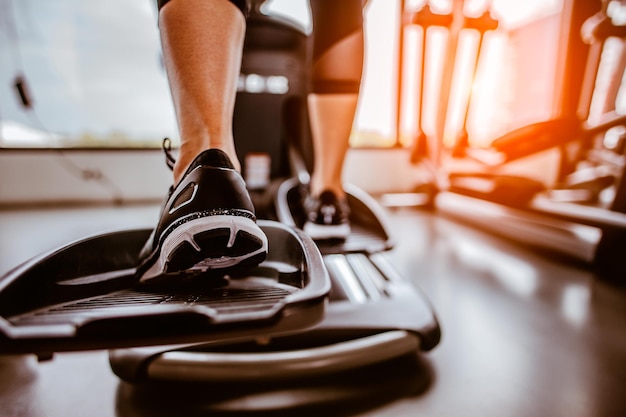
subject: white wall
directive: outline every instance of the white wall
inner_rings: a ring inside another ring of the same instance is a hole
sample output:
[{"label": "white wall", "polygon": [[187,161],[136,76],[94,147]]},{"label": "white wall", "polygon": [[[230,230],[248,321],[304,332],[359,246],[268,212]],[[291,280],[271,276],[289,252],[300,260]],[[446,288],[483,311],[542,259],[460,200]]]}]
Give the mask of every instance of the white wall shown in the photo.
[{"label": "white wall", "polygon": [[[18,205],[98,203],[151,201],[161,201],[171,181],[171,173],[165,165],[162,150],[78,150],[66,151],[44,150],[0,150],[0,206]],[[409,192],[420,177],[416,169],[410,165],[408,151],[400,149],[351,149],[344,168],[345,180],[373,194],[388,192]]]},{"label": "white wall", "polygon": [[171,174],[165,165],[162,152],[155,150],[109,151],[40,151],[36,150],[18,151],[0,151],[0,205],[32,204],[87,203],[114,202],[115,200],[134,201],[162,199],[169,184]]}]

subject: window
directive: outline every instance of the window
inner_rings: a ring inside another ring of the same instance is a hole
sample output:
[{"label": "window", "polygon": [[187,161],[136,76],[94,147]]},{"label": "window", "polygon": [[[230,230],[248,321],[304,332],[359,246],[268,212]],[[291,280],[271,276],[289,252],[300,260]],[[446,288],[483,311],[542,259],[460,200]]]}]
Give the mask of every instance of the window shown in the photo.
[{"label": "window", "polygon": [[[105,2],[86,2],[79,0],[57,0],[50,2],[0,0],[0,147],[43,147],[156,146],[164,135],[174,135],[176,127],[166,77],[161,63],[155,4],[151,1],[109,0]],[[22,97],[17,92],[21,87]]]},{"label": "window", "polygon": [[[31,0],[0,0],[0,147],[148,147],[159,146],[162,137],[179,137],[160,49],[155,0],[110,0],[103,2],[72,0],[39,1]],[[395,50],[397,3],[386,0],[370,0],[367,11],[367,31],[377,33],[368,39],[367,63],[359,113],[355,122],[353,144],[382,146],[395,144],[393,119],[395,115]],[[306,0],[273,0],[268,3],[267,11],[286,14],[307,25],[309,17]]]}]

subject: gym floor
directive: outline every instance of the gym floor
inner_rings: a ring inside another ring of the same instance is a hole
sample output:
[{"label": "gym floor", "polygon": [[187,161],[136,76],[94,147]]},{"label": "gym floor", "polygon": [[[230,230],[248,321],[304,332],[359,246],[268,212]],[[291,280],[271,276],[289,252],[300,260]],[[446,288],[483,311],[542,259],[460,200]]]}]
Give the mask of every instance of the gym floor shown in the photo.
[{"label": "gym floor", "polygon": [[[56,354],[51,361],[39,362],[32,356],[0,356],[0,415],[5,417],[22,416],[70,417],[88,415],[92,417],[160,416],[241,414],[270,415],[415,416],[611,416],[626,415],[626,403],[623,398],[626,381],[626,287],[606,282],[581,265],[523,247],[432,213],[410,208],[389,209],[389,222],[397,244],[389,254],[398,271],[412,282],[430,299],[442,326],[442,341],[433,351],[363,369],[294,384],[249,387],[225,386],[197,390],[187,387],[183,391],[172,386],[140,389],[122,382],[111,372],[106,351]],[[15,210],[0,210],[0,274],[33,255],[84,236],[124,227],[151,227],[158,213],[157,205]]]}]

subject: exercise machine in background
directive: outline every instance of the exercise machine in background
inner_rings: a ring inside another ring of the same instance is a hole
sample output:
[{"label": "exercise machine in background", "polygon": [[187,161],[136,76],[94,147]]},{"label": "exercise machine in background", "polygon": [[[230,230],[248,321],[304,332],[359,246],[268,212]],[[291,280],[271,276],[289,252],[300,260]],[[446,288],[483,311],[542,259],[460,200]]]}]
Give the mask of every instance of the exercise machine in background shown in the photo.
[{"label": "exercise machine in background", "polygon": [[[447,20],[433,14],[427,7],[417,11],[403,10],[405,25],[419,25],[426,29],[430,23],[446,27],[448,31],[447,71],[443,75],[436,137],[426,139],[417,135],[413,161],[430,169],[436,191],[431,202],[440,212],[468,222],[525,244],[581,261],[597,270],[603,277],[620,279],[626,270],[622,255],[626,242],[626,116],[618,112],[615,105],[626,64],[626,48],[622,47],[618,62],[604,95],[598,85],[598,75],[603,61],[602,52],[609,38],[626,42],[626,26],[614,22],[609,13],[610,0],[593,2],[566,0],[562,12],[567,18],[571,33],[561,43],[566,70],[561,81],[564,100],[560,117],[521,127],[493,140],[487,148],[471,146],[467,133],[467,113],[472,95],[468,97],[462,130],[453,146],[447,148],[442,141],[453,74],[456,67],[458,32],[463,28],[477,30],[480,34],[478,53],[480,54],[484,31],[497,29],[497,22],[486,9],[481,19],[469,19],[463,15],[463,1],[454,1],[454,9]],[[506,173],[513,162],[519,163],[549,150],[558,152],[558,167],[554,180],[540,181],[536,177]],[[592,101],[605,100],[600,115],[591,113]],[[470,161],[469,167],[457,161]]]}]

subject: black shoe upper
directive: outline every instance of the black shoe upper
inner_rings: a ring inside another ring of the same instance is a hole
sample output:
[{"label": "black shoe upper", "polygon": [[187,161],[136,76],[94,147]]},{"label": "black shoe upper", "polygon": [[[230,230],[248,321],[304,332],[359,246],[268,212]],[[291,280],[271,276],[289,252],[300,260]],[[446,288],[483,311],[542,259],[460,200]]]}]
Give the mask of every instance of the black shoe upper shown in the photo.
[{"label": "black shoe upper", "polygon": [[171,188],[162,208],[158,224],[142,252],[140,256],[141,261],[150,256],[157,249],[159,242],[164,240],[171,231],[179,225],[195,218],[221,214],[246,217],[256,221],[254,207],[242,177],[235,169],[228,157],[223,151],[216,149],[209,149],[198,155],[186,171],[181,180],[176,186]]},{"label": "black shoe upper", "polygon": [[318,198],[307,196],[304,202],[304,208],[307,214],[307,221],[320,225],[339,225],[349,223],[349,216],[350,210],[346,199],[337,197],[333,192],[328,190],[321,193]]}]

